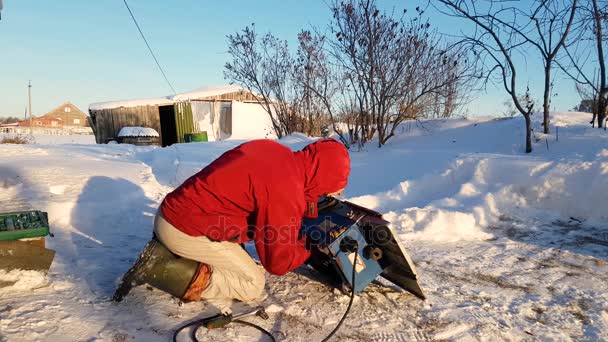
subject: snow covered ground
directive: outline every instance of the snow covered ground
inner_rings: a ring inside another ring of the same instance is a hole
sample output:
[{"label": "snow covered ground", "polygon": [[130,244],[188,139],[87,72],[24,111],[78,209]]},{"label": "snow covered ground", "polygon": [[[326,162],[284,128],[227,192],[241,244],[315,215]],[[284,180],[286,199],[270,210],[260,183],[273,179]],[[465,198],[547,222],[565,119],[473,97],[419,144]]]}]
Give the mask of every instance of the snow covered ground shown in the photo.
[{"label": "snow covered ground", "polygon": [[[370,341],[457,340],[608,340],[608,211],[605,205],[608,192],[608,132],[589,127],[590,114],[562,113],[552,116],[552,135],[536,134],[533,154],[523,154],[523,120],[482,118],[439,121],[402,125],[399,135],[380,150],[370,144],[365,151],[352,151],[352,171],[346,198],[384,213],[395,227],[418,268],[420,283],[428,298],[425,302],[392,287],[373,284],[357,297],[350,315],[334,340]],[[35,272],[0,272],[0,281],[16,283],[0,289],[0,340],[17,341],[47,340],[56,341],[166,341],[182,322],[215,313],[217,303],[200,302],[181,305],[167,294],[144,287],[137,288],[120,304],[109,300],[121,275],[130,267],[151,235],[153,215],[165,194],[228,149],[242,142],[236,140],[208,143],[180,144],[165,148],[124,145],[93,145],[94,140],[60,144],[0,145],[0,211],[9,211],[34,208],[48,212],[55,238],[47,238],[47,245],[58,253],[47,277]],[[304,267],[284,277],[268,276],[263,303],[271,314],[270,320],[249,319],[271,330],[279,340],[320,341],[336,324],[348,304],[348,297],[310,279],[315,273]],[[235,325],[227,329],[200,333],[199,340],[253,340],[263,338],[256,330]],[[296,150],[311,140],[294,134],[281,141]]]},{"label": "snow covered ground", "polygon": [[34,144],[42,145],[55,144],[94,144],[96,143],[94,135],[52,135],[46,134],[22,135],[9,134],[5,133],[0,133],[0,140],[4,137],[13,137],[17,136],[28,139],[30,141]]}]

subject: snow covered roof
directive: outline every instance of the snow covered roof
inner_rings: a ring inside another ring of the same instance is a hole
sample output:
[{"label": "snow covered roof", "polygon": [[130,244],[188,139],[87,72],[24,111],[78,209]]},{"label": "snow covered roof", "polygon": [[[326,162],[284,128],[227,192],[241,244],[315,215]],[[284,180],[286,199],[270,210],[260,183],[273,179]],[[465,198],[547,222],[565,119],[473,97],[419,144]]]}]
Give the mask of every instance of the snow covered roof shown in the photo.
[{"label": "snow covered roof", "polygon": [[179,94],[175,95],[173,98],[174,101],[183,101],[193,99],[197,99],[225,94],[237,92],[246,90],[245,88],[235,85],[226,85],[222,86],[208,86],[202,87],[192,91]]},{"label": "snow covered roof", "polygon": [[89,110],[97,110],[110,109],[124,107],[131,107],[151,105],[168,105],[178,101],[183,101],[197,99],[242,91],[246,91],[245,88],[235,85],[225,85],[221,86],[205,86],[192,91],[164,97],[158,98],[137,99],[94,103],[89,106]]},{"label": "snow covered roof", "polygon": [[118,135],[118,137],[159,137],[159,135],[157,131],[151,128],[146,127],[132,126],[122,127]]},{"label": "snow covered roof", "polygon": [[173,103],[172,97],[164,97],[160,98],[135,99],[131,100],[123,100],[106,102],[94,103],[89,106],[89,110],[100,110],[117,108],[124,107],[131,107],[151,105],[168,105]]}]

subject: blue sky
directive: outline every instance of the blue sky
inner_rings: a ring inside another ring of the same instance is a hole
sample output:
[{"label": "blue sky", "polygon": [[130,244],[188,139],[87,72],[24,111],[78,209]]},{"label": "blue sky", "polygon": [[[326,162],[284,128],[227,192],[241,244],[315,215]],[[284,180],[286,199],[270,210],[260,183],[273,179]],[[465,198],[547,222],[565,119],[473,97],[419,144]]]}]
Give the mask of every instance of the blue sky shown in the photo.
[{"label": "blue sky", "polygon": [[[90,103],[123,99],[164,96],[171,93],[149,54],[121,0],[84,1],[80,0],[43,1],[37,0],[5,0],[0,23],[0,116],[23,115],[27,100],[27,82],[33,80],[33,115],[41,115],[66,101],[71,101],[85,112]],[[261,0],[257,1],[233,0],[216,1],[188,0],[161,1],[155,0],[129,0],[130,6],[177,92],[184,92],[206,85],[228,84],[223,78],[223,66],[228,59],[225,36],[253,22],[261,33],[269,31],[293,44],[299,31],[312,25],[325,27],[331,14],[323,0]],[[474,115],[498,115],[504,108],[502,103],[507,97],[502,90],[491,87],[487,93],[480,93],[468,107],[468,113]],[[559,95],[553,101],[552,109],[569,110],[579,101],[573,83],[558,75],[556,90]],[[540,99],[542,80],[541,67],[529,59],[527,67],[520,71],[521,77],[529,79],[531,88],[538,87],[536,98]],[[464,24],[436,15],[430,10],[432,24],[442,32],[452,32]],[[407,8],[412,12],[422,1],[379,0],[380,5],[386,9]]]}]

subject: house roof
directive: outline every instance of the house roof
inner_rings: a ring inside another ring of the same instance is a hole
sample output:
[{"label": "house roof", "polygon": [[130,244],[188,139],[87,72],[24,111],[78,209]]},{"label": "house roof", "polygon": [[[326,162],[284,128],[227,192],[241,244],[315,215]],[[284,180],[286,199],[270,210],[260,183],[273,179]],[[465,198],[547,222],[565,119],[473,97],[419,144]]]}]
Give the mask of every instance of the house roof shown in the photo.
[{"label": "house roof", "polygon": [[150,98],[140,99],[122,100],[106,102],[94,103],[89,105],[89,110],[100,110],[117,108],[124,107],[133,107],[151,105],[168,105],[174,102],[170,97],[164,97],[160,98]]},{"label": "house roof", "polygon": [[89,110],[97,110],[110,109],[124,107],[131,107],[151,105],[168,105],[178,101],[184,101],[198,99],[246,90],[245,88],[235,85],[224,85],[222,86],[205,86],[191,91],[178,94],[159,98],[152,98],[112,101],[108,102],[94,103],[89,106]]},{"label": "house roof", "polygon": [[179,94],[175,95],[172,99],[175,101],[182,101],[194,99],[198,99],[225,94],[238,92],[246,89],[236,85],[225,85],[223,86],[205,86],[192,91]]},{"label": "house roof", "polygon": [[58,110],[60,110],[65,107],[68,106],[75,109],[78,113],[84,115],[84,116],[88,115],[83,112],[77,107],[69,101],[68,101],[56,107],[44,115],[42,116],[45,116]]}]

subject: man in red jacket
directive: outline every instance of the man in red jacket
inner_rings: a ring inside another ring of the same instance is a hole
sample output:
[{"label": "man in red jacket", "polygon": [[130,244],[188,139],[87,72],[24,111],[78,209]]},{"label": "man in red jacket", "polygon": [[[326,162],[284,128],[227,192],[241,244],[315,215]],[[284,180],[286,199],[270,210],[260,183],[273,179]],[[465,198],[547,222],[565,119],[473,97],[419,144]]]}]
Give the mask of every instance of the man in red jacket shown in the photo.
[{"label": "man in red jacket", "polygon": [[267,271],[276,275],[283,275],[302,265],[311,254],[306,247],[306,237],[299,235],[302,217],[317,217],[317,200],[322,196],[338,194],[346,187],[350,169],[350,161],[347,149],[335,139],[321,139],[296,152],[276,142],[269,140],[258,140],[246,143],[228,151],[167,195],[160,207],[155,222],[155,235],[174,254],[200,262],[199,273],[185,297],[189,300],[197,300],[201,298],[230,298],[248,301],[258,298],[262,294],[265,282],[264,272],[238,244],[253,240],[262,264]]}]

